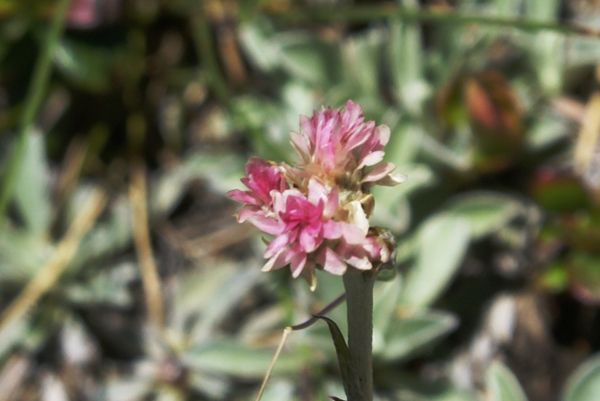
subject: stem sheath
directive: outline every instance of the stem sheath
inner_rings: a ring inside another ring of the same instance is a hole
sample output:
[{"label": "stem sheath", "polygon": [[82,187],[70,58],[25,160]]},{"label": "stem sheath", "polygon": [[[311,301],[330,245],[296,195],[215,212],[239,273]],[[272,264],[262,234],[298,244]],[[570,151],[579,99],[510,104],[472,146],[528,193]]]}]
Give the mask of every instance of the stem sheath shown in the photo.
[{"label": "stem sheath", "polygon": [[348,331],[348,344],[351,360],[356,370],[365,398],[364,400],[356,400],[350,399],[347,401],[373,401],[373,395],[372,341],[373,335],[373,289],[375,278],[370,272],[362,273],[348,272],[343,277],[346,293]]}]

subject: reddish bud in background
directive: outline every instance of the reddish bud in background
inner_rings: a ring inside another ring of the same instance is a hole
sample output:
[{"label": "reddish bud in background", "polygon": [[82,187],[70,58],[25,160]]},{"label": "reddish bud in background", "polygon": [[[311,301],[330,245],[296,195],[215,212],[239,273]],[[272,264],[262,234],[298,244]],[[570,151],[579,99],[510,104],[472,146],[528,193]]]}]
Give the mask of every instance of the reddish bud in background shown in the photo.
[{"label": "reddish bud in background", "polygon": [[510,165],[520,151],[523,138],[522,112],[510,84],[503,75],[494,70],[488,70],[481,73],[455,78],[439,92],[436,102],[438,115],[441,121],[446,127],[453,129],[468,124],[471,128],[474,135],[477,152],[476,162],[479,169],[487,172],[500,170]]},{"label": "reddish bud in background", "polygon": [[561,171],[548,167],[542,167],[535,171],[530,180],[530,193],[533,199],[542,207],[548,211],[561,213],[572,212],[589,207],[590,203],[590,198],[588,193],[579,178],[569,171]]}]

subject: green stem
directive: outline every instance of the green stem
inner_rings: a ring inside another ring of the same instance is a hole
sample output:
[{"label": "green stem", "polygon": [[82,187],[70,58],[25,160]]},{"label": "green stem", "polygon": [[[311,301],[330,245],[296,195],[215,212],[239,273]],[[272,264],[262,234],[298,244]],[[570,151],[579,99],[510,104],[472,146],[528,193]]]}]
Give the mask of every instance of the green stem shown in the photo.
[{"label": "green stem", "polygon": [[373,290],[375,278],[370,272],[360,273],[349,271],[343,277],[346,293],[348,331],[348,346],[350,354],[350,358],[356,370],[357,375],[364,394],[364,400],[356,400],[350,399],[347,401],[373,401],[373,395],[372,341],[373,335]]},{"label": "green stem", "polygon": [[374,19],[395,18],[407,21],[429,22],[460,25],[469,24],[477,24],[502,27],[509,27],[529,31],[552,31],[567,34],[576,34],[588,36],[600,36],[600,31],[587,28],[583,26],[570,23],[559,23],[551,21],[547,21],[506,17],[498,17],[449,11],[431,11],[411,9],[399,6],[387,6],[362,6],[306,9],[295,8],[281,12],[268,14],[273,18],[287,22],[331,22],[335,21],[354,22],[367,22]]},{"label": "green stem", "polygon": [[0,228],[5,216],[6,207],[11,199],[16,187],[22,161],[25,156],[28,139],[34,125],[34,120],[46,91],[51,70],[53,56],[64,28],[65,21],[71,0],[59,0],[49,32],[47,36],[44,48],[37,60],[25,102],[25,109],[21,118],[18,135],[10,158],[7,163],[0,193]]}]

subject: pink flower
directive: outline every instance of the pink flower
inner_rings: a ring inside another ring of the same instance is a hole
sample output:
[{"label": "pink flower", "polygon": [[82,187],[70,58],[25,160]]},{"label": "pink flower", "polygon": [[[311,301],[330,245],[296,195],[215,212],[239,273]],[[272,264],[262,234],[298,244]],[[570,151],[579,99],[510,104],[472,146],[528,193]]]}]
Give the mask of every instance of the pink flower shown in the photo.
[{"label": "pink flower", "polygon": [[[315,111],[312,117],[300,116],[300,133],[291,132],[292,144],[302,161],[297,165],[305,171],[305,175],[315,175],[319,177],[325,182],[338,182],[348,176],[358,180],[357,184],[367,183],[385,185],[394,185],[403,181],[403,176],[390,174],[395,167],[392,163],[383,163],[367,172],[363,168],[374,166],[383,160],[384,153],[382,149],[388,142],[390,138],[390,132],[388,127],[384,125],[376,127],[374,121],[364,123],[361,107],[349,100],[343,111],[333,110],[329,108],[320,112]],[[355,171],[361,172],[357,178]]]},{"label": "pink flower", "polygon": [[[296,189],[289,189],[280,194],[275,194],[274,210],[283,224],[283,231],[269,244],[263,257],[269,258],[262,271],[269,271],[290,264],[293,277],[297,277],[305,270],[308,275],[314,275],[314,269],[316,265],[333,274],[340,275],[346,271],[346,264],[358,260],[357,254],[364,255],[363,244],[367,244],[366,231],[356,225],[343,221],[335,221],[334,217],[339,208],[339,200],[337,188],[333,187],[330,192],[318,179],[312,178],[308,185],[308,197]],[[366,269],[372,266],[361,259],[360,263],[356,263],[356,267]],[[344,258],[335,252],[333,248],[343,244]]]},{"label": "pink flower", "polygon": [[249,221],[262,231],[268,234],[275,235],[279,233],[283,227],[277,217],[272,211],[273,199],[273,193],[280,193],[289,187],[280,169],[276,166],[259,158],[253,157],[247,163],[245,167],[246,176],[240,180],[250,191],[233,190],[226,193],[229,198],[246,205],[237,213],[237,218],[239,222]]},{"label": "pink flower", "polygon": [[393,260],[394,245],[382,229],[370,228],[368,218],[373,208],[373,199],[368,191],[369,185],[395,185],[403,180],[403,176],[390,174],[395,167],[392,163],[383,163],[383,149],[390,137],[389,129],[383,125],[376,127],[373,121],[365,123],[359,106],[348,100],[344,111],[328,109],[314,113],[311,118],[301,117],[301,133],[292,133],[292,144],[302,160],[296,167],[251,158],[245,166],[245,177],[240,180],[249,189],[228,191],[227,197],[244,204],[236,216],[239,222],[248,221],[265,233],[273,236],[263,255],[268,260],[262,270],[269,271],[289,265],[294,278],[301,276],[307,280],[311,289],[315,289],[315,270],[319,268],[336,275],[343,275],[349,267],[359,270],[377,269]]}]

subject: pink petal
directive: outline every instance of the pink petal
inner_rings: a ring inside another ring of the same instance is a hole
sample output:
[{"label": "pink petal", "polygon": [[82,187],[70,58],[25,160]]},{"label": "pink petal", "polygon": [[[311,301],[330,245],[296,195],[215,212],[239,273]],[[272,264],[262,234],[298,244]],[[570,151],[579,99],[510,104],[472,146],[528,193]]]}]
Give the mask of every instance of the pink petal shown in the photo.
[{"label": "pink petal", "polygon": [[378,181],[382,179],[395,169],[395,165],[392,163],[382,163],[369,170],[369,172],[363,177],[362,182],[373,182]]},{"label": "pink petal", "polygon": [[332,220],[329,220],[323,223],[323,237],[329,239],[339,239],[343,234],[343,223],[336,222]]},{"label": "pink petal", "polygon": [[282,233],[284,227],[283,223],[274,219],[267,217],[260,216],[256,216],[249,219],[250,224],[251,223],[260,230],[267,234],[274,235],[278,235]]},{"label": "pink petal", "polygon": [[347,266],[346,264],[334,251],[327,247],[325,247],[319,254],[317,258],[318,263],[322,265],[324,270],[330,273],[337,275],[342,275],[346,272]]},{"label": "pink petal", "polygon": [[316,227],[312,229],[305,229],[300,233],[299,240],[302,250],[307,253],[313,252],[322,242],[322,237],[320,234],[320,227]]},{"label": "pink petal", "polygon": [[340,222],[342,226],[342,237],[346,243],[351,244],[361,244],[365,238],[365,234],[362,229],[352,224]]},{"label": "pink petal", "polygon": [[[299,133],[294,132],[290,132],[291,141],[298,149],[304,153],[304,155],[309,155],[310,153],[310,145],[307,140],[305,136]],[[306,156],[300,155],[304,158]]]},{"label": "pink petal", "polygon": [[306,253],[300,252],[299,252],[291,258],[290,263],[290,267],[292,274],[292,278],[297,278],[301,273],[305,265],[307,260],[307,256]]},{"label": "pink petal", "polygon": [[361,257],[354,255],[352,255],[345,259],[344,259],[348,264],[360,270],[368,270],[372,269],[372,265],[371,263],[366,256]]},{"label": "pink petal", "polygon": [[309,180],[308,186],[308,199],[312,204],[317,205],[321,201],[327,200],[328,195],[327,188],[314,177]]},{"label": "pink petal", "polygon": [[372,183],[373,185],[390,186],[394,186],[404,182],[407,178],[404,174],[398,173],[393,173],[395,174],[390,174],[377,181]]},{"label": "pink petal", "polygon": [[323,216],[327,218],[331,218],[337,210],[339,201],[338,189],[335,185],[331,190],[330,194],[327,196],[325,205],[324,206]]},{"label": "pink petal", "polygon": [[239,210],[237,214],[237,218],[238,222],[242,223],[252,218],[259,217],[264,217],[265,213],[262,209],[257,206],[245,206]]},{"label": "pink petal", "polygon": [[367,166],[371,166],[376,164],[383,160],[384,154],[386,154],[382,151],[372,151],[362,158],[359,164],[358,168],[361,168]]},{"label": "pink petal", "polygon": [[266,272],[278,269],[288,264],[288,262],[286,261],[284,249],[282,249],[275,255],[268,260],[266,264],[262,267],[261,271]]},{"label": "pink petal", "polygon": [[376,130],[376,134],[379,138],[379,143],[381,147],[385,146],[389,141],[390,137],[390,130],[388,126],[384,125],[380,125],[374,130]]},{"label": "pink petal", "polygon": [[235,201],[242,203],[254,205],[259,205],[261,204],[256,198],[252,196],[247,192],[236,189],[235,190],[227,191],[226,196]]},{"label": "pink petal", "polygon": [[286,232],[274,238],[274,240],[270,242],[265,251],[264,256],[265,258],[269,258],[276,254],[287,245],[290,243],[289,238],[291,232]]}]

